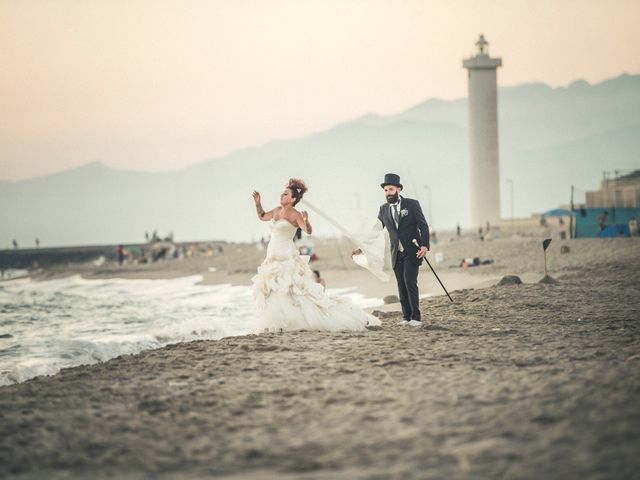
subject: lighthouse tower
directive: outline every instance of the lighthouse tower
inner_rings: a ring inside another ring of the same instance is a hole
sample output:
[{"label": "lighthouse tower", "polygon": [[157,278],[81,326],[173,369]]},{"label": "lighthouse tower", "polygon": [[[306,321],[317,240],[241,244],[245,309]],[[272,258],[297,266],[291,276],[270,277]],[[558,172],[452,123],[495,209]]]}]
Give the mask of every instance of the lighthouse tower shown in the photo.
[{"label": "lighthouse tower", "polygon": [[472,227],[476,228],[480,226],[484,226],[486,222],[496,223],[500,218],[499,165],[497,97],[497,84],[496,75],[497,67],[502,66],[502,60],[498,58],[491,58],[488,53],[488,43],[482,34],[476,43],[477,51],[475,55],[463,61],[463,67],[468,70],[469,139],[470,151],[470,207]]}]

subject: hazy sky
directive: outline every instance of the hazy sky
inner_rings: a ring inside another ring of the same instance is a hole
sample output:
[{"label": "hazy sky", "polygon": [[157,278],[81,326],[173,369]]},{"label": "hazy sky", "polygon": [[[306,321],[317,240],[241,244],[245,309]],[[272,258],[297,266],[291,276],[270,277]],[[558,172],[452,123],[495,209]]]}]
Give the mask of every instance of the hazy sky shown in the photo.
[{"label": "hazy sky", "polygon": [[264,0],[195,1],[127,0],[0,0],[0,179],[23,179],[99,160],[113,167],[140,170],[171,170],[274,139],[300,136],[370,112],[386,114],[400,111],[431,97],[454,98],[466,95],[466,76],[460,61],[473,52],[478,33],[486,34],[492,54],[504,58],[498,81],[502,86],[540,80],[558,87],[579,78],[593,83],[624,73],[640,73],[639,0],[438,0],[434,1]]}]

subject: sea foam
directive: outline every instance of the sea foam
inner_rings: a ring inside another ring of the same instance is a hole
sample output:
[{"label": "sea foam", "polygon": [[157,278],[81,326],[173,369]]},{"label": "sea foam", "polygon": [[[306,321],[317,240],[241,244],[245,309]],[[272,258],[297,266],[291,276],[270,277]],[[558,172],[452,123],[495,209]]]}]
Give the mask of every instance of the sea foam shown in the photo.
[{"label": "sea foam", "polygon": [[[251,333],[256,322],[256,314],[250,286],[216,285],[199,285],[202,277],[198,275],[171,279],[151,280],[111,279],[86,279],[76,276],[44,281],[20,279],[0,283],[0,386],[27,380],[36,376],[53,374],[63,368],[103,361],[125,354],[132,354],[174,343],[203,339],[214,339]],[[348,298],[362,309],[382,304],[379,299],[366,298],[350,289],[327,290],[329,295]]]}]

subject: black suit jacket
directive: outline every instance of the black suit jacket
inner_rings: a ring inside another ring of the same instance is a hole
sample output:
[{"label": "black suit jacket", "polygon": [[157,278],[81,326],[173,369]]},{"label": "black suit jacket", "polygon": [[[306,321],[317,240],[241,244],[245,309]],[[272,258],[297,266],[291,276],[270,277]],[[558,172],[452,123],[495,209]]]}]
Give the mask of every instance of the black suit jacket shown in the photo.
[{"label": "black suit jacket", "polygon": [[417,200],[401,197],[401,201],[399,219],[399,224],[397,228],[394,220],[391,206],[387,203],[381,205],[378,216],[384,228],[388,229],[391,246],[391,256],[392,266],[395,267],[399,251],[398,240],[402,243],[405,252],[410,261],[419,265],[424,260],[415,257],[418,249],[413,243],[413,239],[417,240],[420,246],[425,246],[430,249],[429,238],[429,228],[419,203]]}]

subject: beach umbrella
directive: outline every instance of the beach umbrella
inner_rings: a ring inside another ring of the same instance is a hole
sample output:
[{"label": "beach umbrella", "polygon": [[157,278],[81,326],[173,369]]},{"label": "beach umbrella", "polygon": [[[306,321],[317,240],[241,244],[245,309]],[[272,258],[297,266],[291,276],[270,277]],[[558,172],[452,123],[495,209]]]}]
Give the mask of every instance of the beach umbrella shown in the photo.
[{"label": "beach umbrella", "polygon": [[560,208],[556,208],[543,213],[543,216],[548,217],[557,217],[570,216],[574,214],[572,211],[565,209]]}]

